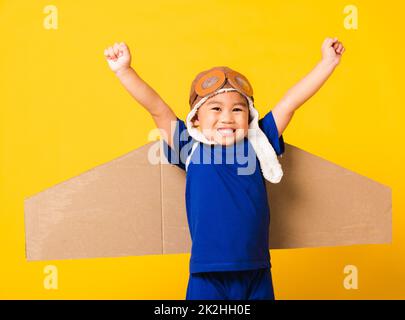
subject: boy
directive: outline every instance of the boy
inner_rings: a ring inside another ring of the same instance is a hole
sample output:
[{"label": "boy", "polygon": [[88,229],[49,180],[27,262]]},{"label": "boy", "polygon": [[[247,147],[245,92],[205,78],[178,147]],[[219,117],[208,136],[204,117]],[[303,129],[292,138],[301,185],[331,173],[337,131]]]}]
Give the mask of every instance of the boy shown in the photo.
[{"label": "boy", "polygon": [[[187,216],[192,242],[189,278],[186,299],[274,299],[270,257],[268,247],[270,215],[264,179],[277,184],[282,176],[282,170],[277,158],[284,152],[283,133],[295,112],[304,102],[317,92],[338,65],[345,50],[337,38],[326,38],[322,46],[322,59],[309,74],[288,91],[282,100],[260,120],[253,103],[253,89],[245,76],[227,67],[216,67],[200,73],[192,83],[189,102],[191,110],[185,122],[178,119],[172,110],[149,85],[144,82],[130,66],[131,56],[128,47],[123,43],[116,43],[104,52],[110,67],[136,101],[148,110],[162,134],[167,159],[186,171],[186,202]],[[248,159],[244,158],[248,149]]]}]

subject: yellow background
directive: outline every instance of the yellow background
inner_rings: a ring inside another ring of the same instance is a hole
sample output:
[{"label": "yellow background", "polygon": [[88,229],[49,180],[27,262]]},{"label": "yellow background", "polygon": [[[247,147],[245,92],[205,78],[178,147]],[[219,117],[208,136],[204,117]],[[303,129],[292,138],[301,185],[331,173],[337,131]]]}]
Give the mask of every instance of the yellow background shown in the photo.
[{"label": "yellow background", "polygon": [[[146,143],[148,133],[154,126],[152,119],[126,92],[110,70],[103,56],[103,49],[117,41],[125,41],[133,53],[132,65],[156,90],[182,119],[187,115],[189,85],[198,72],[216,65],[227,65],[244,73],[254,86],[256,105],[262,115],[274,106],[287,90],[315,66],[321,56],[320,46],[326,36],[336,36],[343,42],[347,50],[339,67],[320,92],[299,109],[283,136],[287,142],[391,187],[393,191],[393,244],[271,251],[275,292],[277,299],[369,299],[405,298],[404,169],[404,118],[403,5],[398,1],[227,1],[162,1],[0,1],[1,58],[0,68],[0,298],[41,299],[87,298],[138,299],[184,299],[187,284],[189,255],[156,255],[120,258],[35,262],[25,262],[23,204],[24,198],[120,156]],[[354,3],[359,9],[359,30],[345,30],[343,7]],[[356,291],[343,288],[344,265],[356,265],[359,272],[359,287]],[[59,273],[59,290],[44,290],[44,267],[49,264],[57,266]],[[50,3],[58,8],[58,30],[45,30],[43,8]]]}]

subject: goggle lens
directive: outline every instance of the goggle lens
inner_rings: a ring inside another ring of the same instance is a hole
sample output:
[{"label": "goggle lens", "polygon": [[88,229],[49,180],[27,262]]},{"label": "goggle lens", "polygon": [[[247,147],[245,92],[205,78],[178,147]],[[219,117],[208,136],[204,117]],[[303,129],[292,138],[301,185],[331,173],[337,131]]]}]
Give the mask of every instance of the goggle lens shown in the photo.
[{"label": "goggle lens", "polygon": [[218,77],[214,76],[212,77],[211,77],[205,80],[202,84],[203,85],[201,85],[204,90],[213,86],[220,80]]},{"label": "goggle lens", "polygon": [[237,82],[240,86],[245,92],[249,91],[249,85],[245,80],[240,77],[237,77],[235,78]]}]

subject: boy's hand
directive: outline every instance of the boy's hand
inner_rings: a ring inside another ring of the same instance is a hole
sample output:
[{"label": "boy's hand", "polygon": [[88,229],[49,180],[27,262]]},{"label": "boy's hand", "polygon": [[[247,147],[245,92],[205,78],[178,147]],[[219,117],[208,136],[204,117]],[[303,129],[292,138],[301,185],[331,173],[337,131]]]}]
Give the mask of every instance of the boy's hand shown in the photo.
[{"label": "boy's hand", "polygon": [[323,43],[322,46],[322,56],[323,60],[329,62],[333,64],[338,65],[344,52],[345,52],[345,49],[342,43],[338,41],[339,40],[335,37],[336,38],[326,38]]},{"label": "boy's hand", "polygon": [[104,54],[110,67],[113,72],[118,73],[130,68],[131,60],[131,55],[129,49],[125,43],[121,42],[122,43],[116,43],[112,46],[104,50]]}]

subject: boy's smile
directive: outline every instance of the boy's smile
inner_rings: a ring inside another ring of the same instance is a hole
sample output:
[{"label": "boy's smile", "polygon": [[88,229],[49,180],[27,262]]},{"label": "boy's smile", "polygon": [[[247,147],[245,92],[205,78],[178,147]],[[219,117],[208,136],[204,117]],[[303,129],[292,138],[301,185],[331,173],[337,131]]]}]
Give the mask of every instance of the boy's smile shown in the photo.
[{"label": "boy's smile", "polygon": [[249,126],[249,109],[247,99],[238,92],[234,91],[217,94],[210,98],[198,108],[196,118],[193,122],[194,126],[199,128],[207,139],[222,145],[230,145],[244,138],[247,134]]}]

